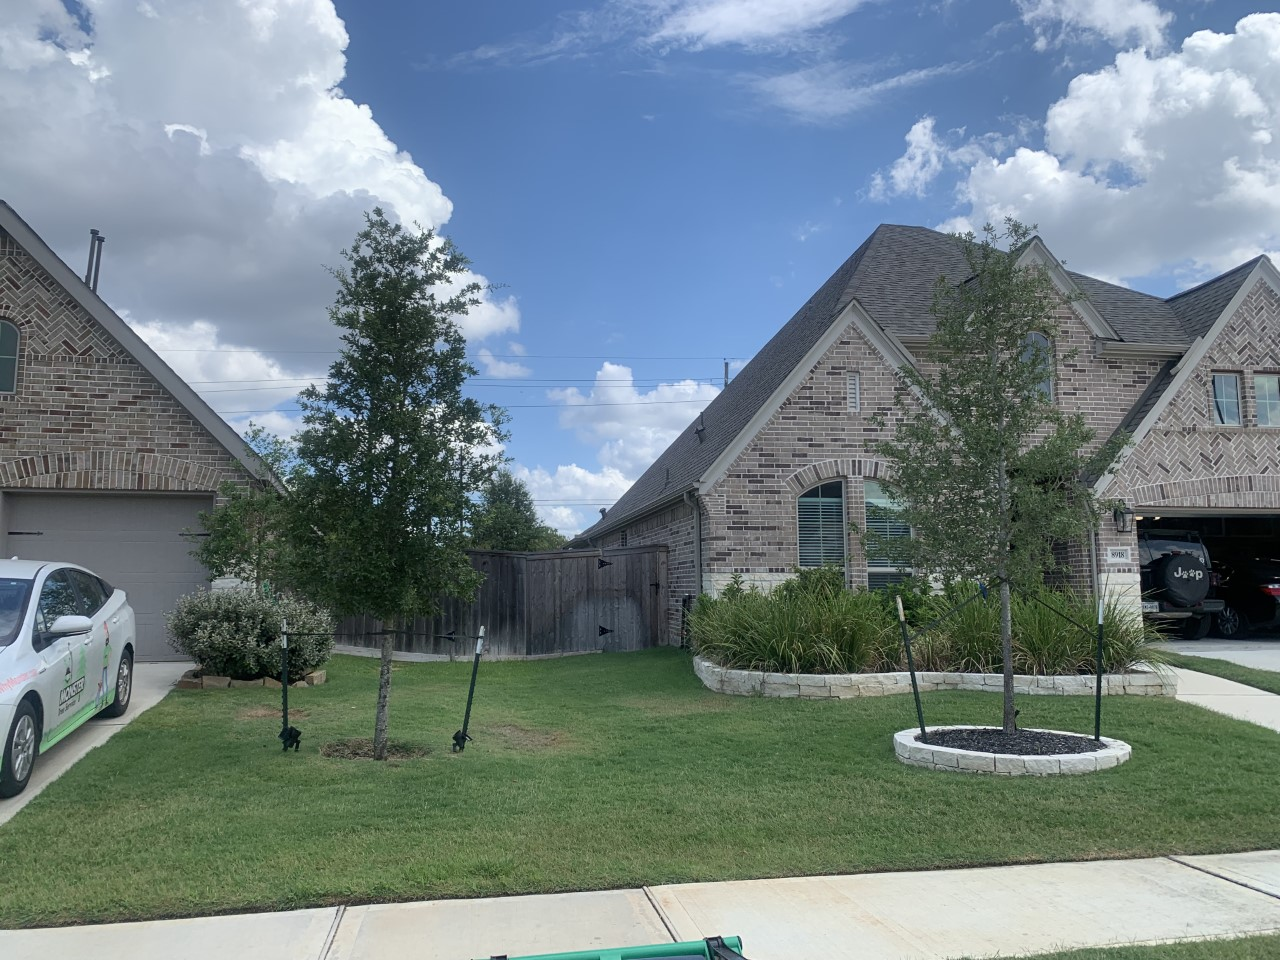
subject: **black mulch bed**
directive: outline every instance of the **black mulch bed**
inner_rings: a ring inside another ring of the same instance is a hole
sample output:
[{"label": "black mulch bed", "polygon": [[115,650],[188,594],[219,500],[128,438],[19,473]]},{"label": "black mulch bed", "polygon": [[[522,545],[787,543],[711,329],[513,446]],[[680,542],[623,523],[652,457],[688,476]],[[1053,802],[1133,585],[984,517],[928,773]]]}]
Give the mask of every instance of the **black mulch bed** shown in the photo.
[{"label": "black mulch bed", "polygon": [[[977,728],[929,731],[927,744],[980,752],[1033,756],[1084,753],[1102,749],[1106,746],[1086,737],[1033,730],[1020,730],[1008,736],[1000,728]],[[918,733],[915,739],[920,740]]]}]

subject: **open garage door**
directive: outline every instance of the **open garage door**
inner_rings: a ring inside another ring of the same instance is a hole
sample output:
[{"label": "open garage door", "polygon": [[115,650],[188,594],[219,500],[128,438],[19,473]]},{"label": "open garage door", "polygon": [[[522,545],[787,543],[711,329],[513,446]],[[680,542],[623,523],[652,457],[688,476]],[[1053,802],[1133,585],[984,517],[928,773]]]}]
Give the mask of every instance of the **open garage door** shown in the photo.
[{"label": "open garage door", "polygon": [[1280,637],[1280,514],[1236,512],[1216,514],[1179,508],[1172,511],[1150,508],[1137,510],[1138,531],[1167,530],[1191,531],[1198,535],[1210,557],[1214,574],[1214,584],[1211,596],[1224,602],[1225,610],[1213,616],[1208,635],[1232,638],[1248,635],[1257,638]]},{"label": "open garage door", "polygon": [[137,617],[138,660],[169,660],[181,658],[167,643],[164,618],[178,597],[208,583],[206,570],[190,555],[192,541],[182,531],[199,528],[198,513],[213,508],[212,496],[65,494],[6,492],[4,501],[7,532],[7,555],[30,559],[59,560],[84,565],[126,592]]}]

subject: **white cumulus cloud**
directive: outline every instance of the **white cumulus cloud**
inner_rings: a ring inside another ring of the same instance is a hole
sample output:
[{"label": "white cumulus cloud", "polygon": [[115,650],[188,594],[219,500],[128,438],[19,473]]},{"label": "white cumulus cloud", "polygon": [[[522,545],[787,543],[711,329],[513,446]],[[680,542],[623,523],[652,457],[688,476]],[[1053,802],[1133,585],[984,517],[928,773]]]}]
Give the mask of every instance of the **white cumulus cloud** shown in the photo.
[{"label": "white cumulus cloud", "polygon": [[887,175],[877,172],[873,176],[869,193],[872,199],[882,200],[892,196],[908,194],[918,197],[923,196],[926,189],[943,169],[946,149],[936,138],[934,132],[934,117],[925,116],[918,121],[910,128],[905,138],[908,145],[907,151],[891,165]]},{"label": "white cumulus cloud", "polygon": [[532,372],[530,368],[516,361],[498,359],[489,348],[481,348],[478,352],[478,357],[484,369],[483,371],[486,376],[497,378],[521,378],[530,376]]},{"label": "white cumulus cloud", "polygon": [[[294,370],[300,351],[333,351],[338,340],[326,312],[335,288],[324,267],[341,265],[340,253],[363,225],[362,212],[378,204],[398,219],[436,229],[448,221],[453,207],[438,185],[381,128],[370,109],[342,92],[348,36],[330,0],[245,0],[241,2],[87,3],[83,21],[68,14],[59,0],[10,0],[0,21],[0,128],[14,134],[0,153],[0,181],[5,199],[75,268],[83,260],[90,225],[106,235],[100,293],[150,331],[169,330],[176,336],[204,323],[221,342],[252,348]],[[516,300],[487,298],[461,325],[475,339],[519,329]],[[252,372],[248,354],[235,354],[240,373]]]},{"label": "white cumulus cloud", "polygon": [[586,393],[576,387],[549,391],[549,396],[565,406],[559,416],[561,426],[573,430],[581,441],[597,446],[598,471],[573,463],[552,468],[517,466],[513,472],[529,485],[544,520],[566,533],[577,533],[599,520],[598,508],[611,506],[707,405],[719,392],[719,387],[692,380],[660,384],[650,389],[637,388],[631,368],[606,361],[597,372],[593,386]]},{"label": "white cumulus cloud", "polygon": [[[1266,13],[1241,18],[1232,34],[1200,30],[1184,40],[1180,49],[1158,56],[1143,50],[1120,52],[1109,67],[1073,78],[1064,95],[1045,114],[1043,146],[1022,145],[1010,151],[997,137],[971,138],[963,143],[943,144],[942,163],[958,172],[956,189],[964,209],[940,228],[967,230],[1009,215],[1038,226],[1053,250],[1073,268],[1111,279],[1133,279],[1171,271],[1194,283],[1261,253],[1280,250],[1280,14]],[[911,149],[897,163],[912,166]]]},{"label": "white cumulus cloud", "polygon": [[661,384],[648,391],[636,388],[631,368],[606,361],[597,372],[594,386],[585,394],[577,388],[550,391],[550,397],[566,405],[560,416],[561,426],[575,430],[582,441],[600,443],[599,460],[606,467],[615,468],[633,480],[652,463],[692,420],[720,392],[718,387],[692,380]]}]

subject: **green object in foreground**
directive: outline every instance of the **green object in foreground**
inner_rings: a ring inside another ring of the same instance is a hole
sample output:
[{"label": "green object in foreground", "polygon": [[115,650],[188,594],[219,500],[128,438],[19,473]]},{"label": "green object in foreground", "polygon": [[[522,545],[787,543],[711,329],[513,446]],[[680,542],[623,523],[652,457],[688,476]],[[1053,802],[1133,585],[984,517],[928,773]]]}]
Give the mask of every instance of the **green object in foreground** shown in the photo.
[{"label": "green object in foreground", "polygon": [[700,960],[745,960],[740,953],[742,945],[739,937],[714,937],[707,940],[690,941],[646,946],[618,948],[504,958],[504,960]]}]

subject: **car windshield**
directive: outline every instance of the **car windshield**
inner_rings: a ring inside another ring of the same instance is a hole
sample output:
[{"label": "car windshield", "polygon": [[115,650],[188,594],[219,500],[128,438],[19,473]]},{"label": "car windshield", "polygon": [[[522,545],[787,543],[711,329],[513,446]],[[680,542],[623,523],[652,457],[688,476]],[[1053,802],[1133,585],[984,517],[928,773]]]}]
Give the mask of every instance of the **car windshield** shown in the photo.
[{"label": "car windshield", "polygon": [[0,647],[9,645],[16,637],[23,619],[32,584],[31,580],[11,578],[0,578]]}]

